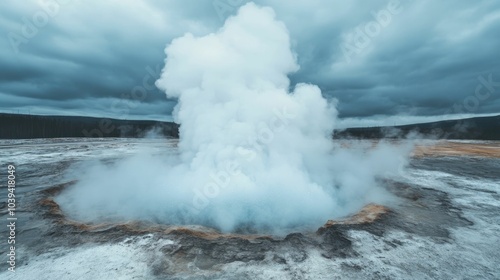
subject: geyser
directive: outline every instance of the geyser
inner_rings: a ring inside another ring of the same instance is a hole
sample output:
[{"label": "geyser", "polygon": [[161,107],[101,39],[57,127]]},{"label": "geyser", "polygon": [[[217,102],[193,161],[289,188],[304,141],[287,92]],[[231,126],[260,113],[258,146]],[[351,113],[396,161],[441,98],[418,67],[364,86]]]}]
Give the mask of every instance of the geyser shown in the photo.
[{"label": "geyser", "polygon": [[299,69],[295,56],[291,49],[289,34],[284,24],[276,19],[273,10],[250,3],[240,8],[236,16],[229,18],[221,29],[215,33],[200,37],[189,34],[174,40],[166,48],[166,63],[161,76],[156,85],[170,97],[179,98],[173,117],[181,126],[177,154],[168,156],[146,153],[120,161],[112,165],[95,164],[84,171],[79,182],[56,199],[66,213],[75,218],[87,221],[104,220],[149,220],[169,224],[199,224],[214,227],[226,232],[242,229],[248,229],[281,233],[300,228],[318,228],[329,219],[349,214],[370,202],[380,203],[387,197],[383,189],[377,186],[376,177],[394,171],[401,165],[401,150],[386,144],[370,149],[352,147],[344,150],[332,141],[331,135],[336,117],[335,102],[326,101],[317,85],[296,84],[291,92],[288,74]]}]

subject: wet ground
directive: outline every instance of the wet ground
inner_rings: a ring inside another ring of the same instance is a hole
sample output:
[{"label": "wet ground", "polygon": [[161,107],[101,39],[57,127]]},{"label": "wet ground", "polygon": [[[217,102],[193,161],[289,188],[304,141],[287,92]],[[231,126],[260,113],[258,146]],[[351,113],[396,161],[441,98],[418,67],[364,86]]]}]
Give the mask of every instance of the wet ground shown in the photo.
[{"label": "wet ground", "polygon": [[[175,153],[175,140],[106,139],[102,140],[69,139],[47,140],[0,140],[1,175],[4,182],[8,163],[16,165],[16,273],[8,272],[5,254],[7,250],[7,226],[0,227],[2,260],[0,278],[6,279],[345,279],[500,279],[500,157],[496,156],[500,147],[498,142],[426,142],[418,147],[408,169],[396,177],[382,179],[384,184],[398,199],[386,206],[370,206],[356,216],[342,221],[325,221],[325,226],[315,231],[291,233],[285,236],[221,234],[212,229],[197,226],[183,227],[134,222],[115,224],[86,225],[68,219],[51,199],[78,177],[78,170],[74,164],[93,160],[112,161],[141,151],[145,146],[160,153]],[[6,183],[2,182],[0,206],[1,219],[7,225]]]}]

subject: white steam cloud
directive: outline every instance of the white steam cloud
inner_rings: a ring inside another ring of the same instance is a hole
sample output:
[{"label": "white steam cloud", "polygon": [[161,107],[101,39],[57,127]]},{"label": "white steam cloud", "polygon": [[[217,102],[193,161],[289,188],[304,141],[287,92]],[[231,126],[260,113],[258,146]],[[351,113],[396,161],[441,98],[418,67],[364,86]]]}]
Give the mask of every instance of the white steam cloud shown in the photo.
[{"label": "white steam cloud", "polygon": [[401,164],[401,151],[390,145],[380,145],[376,148],[341,148],[331,137],[337,113],[333,104],[325,99],[316,85],[299,84],[290,92],[288,74],[299,69],[295,56],[291,50],[289,34],[284,24],[276,20],[273,10],[250,3],[241,8],[236,16],[229,18],[218,32],[201,37],[188,34],[171,42],[166,49],[166,65],[156,85],[170,97],[178,98],[179,102],[174,113],[175,121],[181,124],[177,154],[166,157],[147,153],[121,161],[111,166],[99,164],[86,171],[82,179],[73,187],[56,199],[62,208],[73,217],[84,220],[115,220],[146,219],[168,224],[198,224],[212,226],[226,232],[242,229],[252,229],[277,233],[299,228],[317,228],[329,219],[351,213],[369,202],[380,202],[388,196],[377,184],[377,176],[396,171]]}]

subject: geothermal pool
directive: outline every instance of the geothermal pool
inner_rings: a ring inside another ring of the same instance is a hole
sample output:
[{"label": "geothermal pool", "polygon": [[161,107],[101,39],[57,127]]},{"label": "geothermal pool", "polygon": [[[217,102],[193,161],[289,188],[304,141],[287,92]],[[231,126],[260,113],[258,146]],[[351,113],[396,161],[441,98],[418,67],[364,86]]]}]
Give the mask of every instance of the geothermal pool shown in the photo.
[{"label": "geothermal pool", "polygon": [[[95,279],[99,278],[142,279],[356,279],[364,278],[381,279],[448,279],[458,276],[465,278],[498,279],[500,275],[497,265],[500,260],[499,219],[500,191],[500,142],[432,141],[418,142],[407,167],[377,179],[390,196],[383,205],[354,210],[343,216],[332,216],[316,229],[298,228],[284,233],[266,232],[225,232],[199,224],[185,225],[170,225],[147,218],[146,212],[130,220],[85,220],[68,213],[56,203],[59,195],[76,184],[86,173],[86,167],[98,163],[110,165],[146,152],[161,156],[176,155],[177,140],[153,139],[40,139],[36,140],[1,140],[2,178],[6,178],[7,163],[16,165],[16,274],[6,272],[6,258],[3,257],[1,279]],[[6,199],[0,203],[2,220],[6,221],[8,213]],[[7,240],[7,227],[1,226],[0,231],[3,240]],[[6,187],[1,187],[1,197],[7,198]],[[351,142],[345,140],[342,146],[349,149]],[[2,243],[2,252],[6,252],[6,243]]]}]

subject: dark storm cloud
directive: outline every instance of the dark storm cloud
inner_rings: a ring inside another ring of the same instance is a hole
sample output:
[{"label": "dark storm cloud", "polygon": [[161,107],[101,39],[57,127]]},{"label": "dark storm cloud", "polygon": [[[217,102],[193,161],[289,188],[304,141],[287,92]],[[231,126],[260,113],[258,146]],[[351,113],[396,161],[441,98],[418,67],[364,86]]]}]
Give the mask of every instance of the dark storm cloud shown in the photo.
[{"label": "dark storm cloud", "polygon": [[[492,0],[470,1],[465,0],[421,1],[400,0],[350,1],[311,0],[307,1],[257,0],[257,4],[268,5],[274,8],[279,19],[285,22],[290,32],[294,50],[297,54],[301,70],[291,75],[292,83],[305,82],[318,84],[326,96],[339,99],[338,107],[341,117],[371,117],[375,115],[410,115],[421,116],[451,114],[475,114],[500,112],[500,88],[497,84],[487,98],[484,90],[492,88],[484,85],[491,73],[493,83],[500,82],[500,2]],[[28,110],[33,113],[88,114],[129,118],[161,118],[169,115],[176,101],[168,99],[152,85],[164,63],[164,48],[171,40],[188,32],[198,35],[208,34],[223,25],[223,21],[247,1],[240,0],[174,1],[93,1],[69,0],[21,1],[8,0],[0,2],[0,111]],[[27,38],[23,32],[34,20],[38,20],[37,30]],[[476,88],[482,85],[480,98],[476,94]]]},{"label": "dark storm cloud", "polygon": [[[353,46],[357,41],[345,39],[345,35],[354,34],[357,27],[364,29],[374,18],[372,12],[376,13],[386,8],[389,1],[373,1],[345,12],[350,15],[363,14],[367,17],[357,21],[347,20],[335,23],[331,20],[324,24],[324,33],[298,47],[299,57],[303,49],[312,48],[320,51],[316,57],[302,64],[302,70],[295,77],[298,81],[305,77],[309,80],[320,85],[325,92],[338,98],[341,116],[348,117],[408,113],[416,115],[436,115],[462,112],[453,110],[448,112],[454,105],[475,94],[476,87],[480,84],[478,77],[493,74],[493,81],[500,81],[500,56],[496,50],[500,48],[500,3],[496,1],[477,1],[473,3],[466,1],[401,1],[399,7],[400,12],[394,15],[387,25],[375,36],[368,36],[370,40],[359,54],[355,53],[350,57],[352,61],[347,61],[342,50],[343,45]],[[500,87],[497,93],[492,95],[486,100],[482,100],[477,108],[469,106],[463,113],[483,113],[500,112]],[[327,25],[335,26],[336,23],[341,25],[340,33],[337,24],[335,32],[328,32]],[[336,11],[334,2],[323,8],[328,11]],[[327,45],[332,46],[327,53],[321,51]],[[332,18],[344,16],[333,13]],[[319,44],[318,48],[311,46]]]}]

